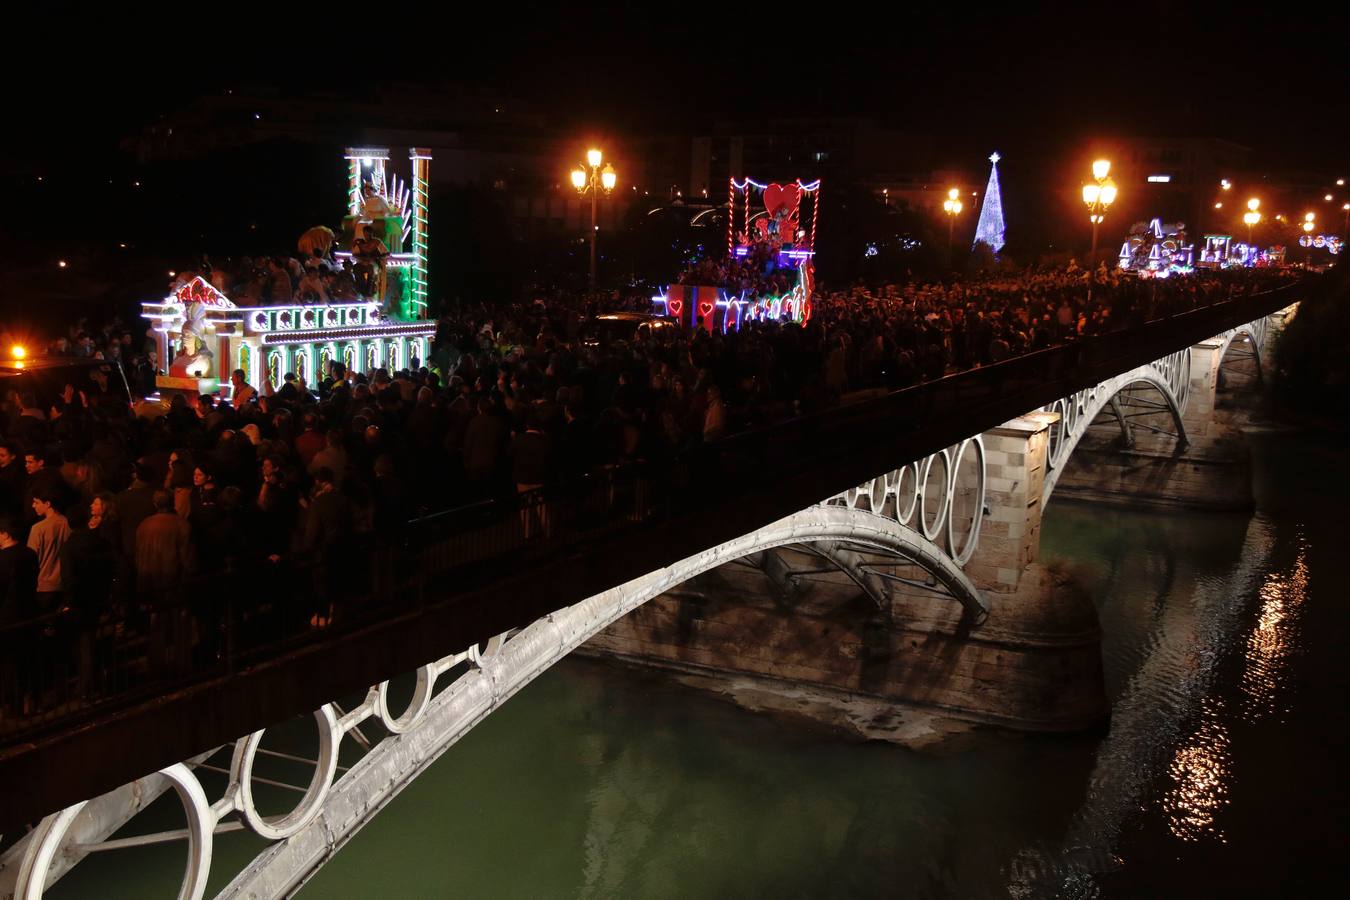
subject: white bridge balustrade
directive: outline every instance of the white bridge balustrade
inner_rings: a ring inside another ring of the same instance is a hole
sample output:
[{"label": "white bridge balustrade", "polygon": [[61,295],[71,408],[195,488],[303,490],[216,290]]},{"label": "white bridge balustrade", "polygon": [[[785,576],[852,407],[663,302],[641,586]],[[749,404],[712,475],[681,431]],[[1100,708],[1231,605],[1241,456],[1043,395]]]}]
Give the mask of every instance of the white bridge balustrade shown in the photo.
[{"label": "white bridge balustrade", "polygon": [[[272,843],[219,893],[220,898],[281,897],[294,891],[394,796],[475,725],[537,676],[620,617],[696,575],[737,559],[762,559],[780,546],[806,550],[826,559],[875,598],[899,583],[929,591],[941,602],[955,601],[972,628],[991,615],[990,597],[1014,593],[1020,573],[1037,555],[1041,513],[1071,455],[1090,425],[1105,413],[1113,417],[1127,437],[1135,427],[1166,432],[1153,422],[1166,415],[1180,444],[1195,426],[1186,413],[1190,403],[1212,411],[1221,360],[1236,340],[1258,355],[1268,332],[1264,318],[1121,374],[920,460],[910,461],[823,502],[546,616],[525,627],[419,668],[410,704],[400,712],[391,708],[387,682],[372,687],[351,711],[329,702],[313,713],[319,746],[309,784],[291,786],[301,799],[288,813],[267,817],[256,807],[254,766],[262,749],[262,731],[47,817],[0,859],[0,898],[34,899],[88,854],[165,841],[181,841],[187,855],[179,898],[202,898],[211,868],[214,835],[244,828]],[[180,799],[188,825],[182,830],[115,840],[108,837],[158,796],[171,788]],[[196,774],[204,769],[229,777],[222,795],[211,799]],[[366,752],[345,772],[338,764],[340,748],[351,740]],[[371,744],[361,730],[377,723],[387,735]]]}]

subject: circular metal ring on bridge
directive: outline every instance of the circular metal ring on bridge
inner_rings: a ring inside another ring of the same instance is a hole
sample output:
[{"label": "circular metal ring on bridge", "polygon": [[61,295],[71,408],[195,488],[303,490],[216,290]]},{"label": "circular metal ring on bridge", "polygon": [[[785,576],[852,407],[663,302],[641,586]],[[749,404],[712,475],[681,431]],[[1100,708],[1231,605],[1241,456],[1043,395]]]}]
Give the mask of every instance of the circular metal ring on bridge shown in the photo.
[{"label": "circular metal ring on bridge", "polygon": [[[158,774],[167,779],[178,795],[185,812],[189,850],[188,861],[178,895],[179,900],[200,900],[204,896],[211,864],[216,817],[197,778],[185,764],[178,763],[160,770]],[[47,817],[34,829],[29,846],[22,859],[16,881],[15,896],[24,900],[39,900],[44,896],[47,876],[58,852],[65,852],[64,845],[70,829],[88,802],[83,801]]]},{"label": "circular metal ring on bridge", "polygon": [[381,682],[378,687],[375,708],[376,713],[387,730],[394,734],[403,734],[420,724],[428,709],[433,695],[433,687],[440,670],[434,663],[420,667],[417,671],[413,695],[402,715],[394,716],[389,709],[388,693],[389,681]]},{"label": "circular metal ring on bridge", "polygon": [[[969,561],[977,547],[986,493],[987,473],[985,452],[981,436],[977,435],[961,442],[958,448],[951,469],[951,485],[947,519],[947,535],[948,551],[957,565],[962,566]],[[956,483],[967,449],[974,445],[976,457],[977,487],[971,522],[964,544],[958,552],[954,522]]]},{"label": "circular metal ring on bridge", "polygon": [[[949,509],[951,474],[951,457],[948,448],[933,454],[924,461],[919,502],[918,523],[925,538],[930,541],[935,541],[942,531],[943,523]],[[930,528],[928,521],[927,512],[928,487],[934,463],[940,457],[944,467],[943,489],[941,493],[941,501]]]},{"label": "circular metal ring on bridge", "polygon": [[1051,404],[1048,411],[1058,414],[1058,420],[1052,424],[1049,430],[1049,439],[1050,445],[1048,449],[1047,460],[1050,467],[1058,467],[1062,461],[1061,457],[1067,445],[1068,431],[1066,427],[1066,419],[1067,405],[1064,399],[1060,399]]},{"label": "circular metal ring on bridge", "polygon": [[[895,520],[902,525],[911,526],[913,516],[918,508],[920,497],[920,465],[918,461],[914,461],[896,470],[894,474]],[[905,488],[905,475],[909,476],[909,490]],[[909,500],[907,506],[902,505],[905,499]]]},{"label": "circular metal ring on bridge", "polygon": [[260,814],[255,803],[252,784],[254,764],[264,731],[260,730],[237,742],[232,765],[232,781],[237,787],[236,804],[248,827],[255,833],[268,840],[281,840],[296,834],[310,822],[323,806],[336,774],[341,734],[331,704],[325,704],[313,713],[318,728],[319,742],[317,763],[310,783],[300,803],[291,812],[278,816],[266,817]]},{"label": "circular metal ring on bridge", "polygon": [[497,655],[505,641],[506,633],[503,633],[471,646],[468,651],[468,659],[470,663],[481,669]]}]

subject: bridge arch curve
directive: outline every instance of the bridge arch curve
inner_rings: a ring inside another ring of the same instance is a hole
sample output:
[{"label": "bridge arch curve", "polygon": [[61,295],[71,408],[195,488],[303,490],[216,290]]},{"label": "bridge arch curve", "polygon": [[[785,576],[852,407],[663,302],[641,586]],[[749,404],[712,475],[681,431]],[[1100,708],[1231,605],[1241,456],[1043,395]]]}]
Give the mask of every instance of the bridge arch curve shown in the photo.
[{"label": "bridge arch curve", "polygon": [[1224,333],[1221,344],[1215,357],[1217,366],[1222,367],[1235,343],[1247,342],[1253,350],[1243,355],[1253,360],[1257,381],[1263,380],[1264,376],[1261,354],[1268,324],[1266,318],[1241,325]]},{"label": "bridge arch curve", "polygon": [[1127,438],[1129,425],[1118,401],[1120,394],[1140,385],[1150,388],[1162,398],[1155,411],[1170,413],[1179,447],[1187,444],[1184,414],[1188,395],[1190,372],[1190,351],[1181,351],[1159,361],[1137,368],[1044,407],[1042,411],[1057,413],[1060,419],[1050,428],[1050,444],[1046,456],[1046,471],[1042,495],[1042,506],[1048,503],[1060,476],[1088,428],[1100,414],[1109,407],[1114,411]]},{"label": "bridge arch curve", "polygon": [[[885,514],[853,506],[851,501],[814,505],[756,531],[610,589],[488,642],[489,652],[468,650],[428,665],[428,699],[411,712],[351,773],[361,778],[333,780],[333,771],[325,772],[323,796],[306,806],[304,819],[285,829],[253,829],[273,843],[219,895],[223,897],[251,897],[262,885],[296,884],[322,860],[308,845],[328,846],[330,830],[348,827],[354,795],[373,811],[384,804],[370,799],[381,794],[383,773],[370,757],[388,748],[390,757],[410,756],[397,748],[405,741],[434,741],[447,747],[519,690],[610,624],[686,580],[729,562],[784,546],[810,550],[837,562],[842,553],[877,552],[920,566],[962,606],[968,619],[980,620],[988,613],[980,593],[952,557],[918,531]],[[201,898],[210,865],[210,835],[217,816],[229,812],[236,798],[228,796],[212,807],[191,768],[181,764],[164,771],[187,803],[193,826],[189,868],[179,900]],[[88,802],[82,802],[45,818],[25,849],[16,895],[34,900],[43,896],[49,863],[75,839],[70,826]],[[336,729],[338,740],[368,718],[389,719],[384,693],[376,685],[361,706],[347,712],[338,723],[328,711],[325,721]],[[470,666],[442,690],[434,690],[435,679],[468,659]],[[261,731],[236,741],[236,762],[242,750],[254,749]],[[429,727],[439,735],[433,739],[417,734]]]}]

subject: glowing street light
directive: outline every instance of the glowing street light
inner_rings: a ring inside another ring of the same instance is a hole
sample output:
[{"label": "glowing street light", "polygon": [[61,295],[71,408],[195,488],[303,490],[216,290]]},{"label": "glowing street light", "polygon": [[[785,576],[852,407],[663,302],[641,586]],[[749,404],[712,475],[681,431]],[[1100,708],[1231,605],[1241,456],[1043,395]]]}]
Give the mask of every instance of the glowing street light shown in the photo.
[{"label": "glowing street light", "polygon": [[599,195],[602,190],[607,194],[613,191],[617,183],[617,174],[612,165],[607,163],[601,168],[603,158],[600,149],[591,148],[586,152],[586,166],[574,169],[571,173],[571,184],[583,195],[589,192],[591,196],[590,267],[590,286],[594,290],[597,279],[597,252],[596,245],[598,230],[597,220]]},{"label": "glowing street light", "polygon": [[1333,196],[1330,192],[1324,195],[1324,201],[1329,202],[1333,201]]},{"label": "glowing street light", "polygon": [[[1105,159],[1097,159],[1092,164],[1093,182],[1084,185],[1082,189],[1082,198],[1089,211],[1089,217],[1092,224],[1092,241],[1089,262],[1089,273],[1093,272],[1095,268],[1099,226],[1104,219],[1105,211],[1116,198],[1117,188],[1113,180],[1109,178],[1111,163]],[[1092,282],[1093,278],[1090,273],[1088,284],[1088,299],[1091,300]]]},{"label": "glowing street light", "polygon": [[1221,189],[1226,191],[1232,189],[1232,182],[1225,178],[1220,181]]},{"label": "glowing street light", "polygon": [[1242,213],[1242,219],[1247,225],[1247,246],[1251,247],[1251,227],[1261,221],[1261,214],[1254,209],[1249,209],[1246,213]]},{"label": "glowing street light", "polygon": [[[1310,237],[1315,227],[1315,213],[1311,211],[1305,214],[1304,221],[1302,227],[1305,233],[1305,236]],[[1308,251],[1305,263],[1305,267],[1310,267],[1311,255],[1311,240],[1307,245]]]},{"label": "glowing street light", "polygon": [[944,201],[943,208],[948,217],[949,226],[948,231],[948,245],[949,251],[952,244],[954,223],[956,215],[960,214],[964,206],[959,198],[959,188],[951,188],[948,192],[947,199]]}]

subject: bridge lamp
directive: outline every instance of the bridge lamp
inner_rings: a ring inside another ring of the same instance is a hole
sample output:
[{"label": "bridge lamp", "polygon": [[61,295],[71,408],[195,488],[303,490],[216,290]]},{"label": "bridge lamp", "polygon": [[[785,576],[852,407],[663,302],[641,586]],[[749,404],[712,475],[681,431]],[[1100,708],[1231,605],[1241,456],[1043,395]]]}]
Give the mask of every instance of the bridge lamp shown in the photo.
[{"label": "bridge lamp", "polygon": [[617,175],[611,164],[606,164],[601,173],[601,180],[603,188],[607,192],[613,190],[617,182]]},{"label": "bridge lamp", "polygon": [[1260,206],[1260,200],[1257,198],[1252,198],[1247,201],[1247,207],[1249,211],[1254,212],[1258,211]]}]

